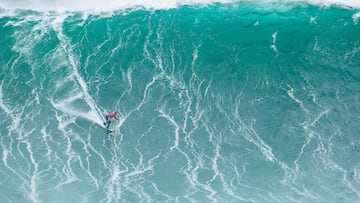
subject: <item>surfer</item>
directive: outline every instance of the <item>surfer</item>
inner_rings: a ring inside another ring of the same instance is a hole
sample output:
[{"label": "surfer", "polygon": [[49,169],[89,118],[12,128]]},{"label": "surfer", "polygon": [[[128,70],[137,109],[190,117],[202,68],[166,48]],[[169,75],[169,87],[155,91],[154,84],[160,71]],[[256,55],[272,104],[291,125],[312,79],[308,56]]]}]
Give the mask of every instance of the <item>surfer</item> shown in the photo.
[{"label": "surfer", "polygon": [[113,113],[108,113],[106,116],[106,122],[103,124],[106,125],[106,128],[109,129],[111,121],[111,118],[115,118],[117,121],[118,119],[116,115],[117,115],[117,112],[111,112]]}]

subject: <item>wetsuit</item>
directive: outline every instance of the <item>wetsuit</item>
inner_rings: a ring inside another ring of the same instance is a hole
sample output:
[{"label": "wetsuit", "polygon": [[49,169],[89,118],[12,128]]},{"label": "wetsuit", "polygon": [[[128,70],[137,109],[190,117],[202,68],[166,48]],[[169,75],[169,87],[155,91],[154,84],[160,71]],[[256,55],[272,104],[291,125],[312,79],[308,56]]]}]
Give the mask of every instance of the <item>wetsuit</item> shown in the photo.
[{"label": "wetsuit", "polygon": [[116,117],[116,113],[110,113],[106,115],[106,123],[103,124],[108,126],[105,127],[108,128],[110,127],[111,119],[111,118],[115,118],[117,120],[119,119]]}]

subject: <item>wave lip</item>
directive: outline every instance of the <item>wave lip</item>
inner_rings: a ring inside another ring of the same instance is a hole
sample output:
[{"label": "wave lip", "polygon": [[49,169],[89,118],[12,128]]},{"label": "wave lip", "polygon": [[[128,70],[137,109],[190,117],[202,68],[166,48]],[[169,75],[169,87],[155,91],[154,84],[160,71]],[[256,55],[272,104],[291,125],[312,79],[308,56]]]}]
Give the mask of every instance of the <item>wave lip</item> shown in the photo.
[{"label": "wave lip", "polygon": [[4,9],[19,9],[39,11],[57,11],[61,12],[66,11],[111,11],[120,10],[130,8],[139,7],[161,9],[175,8],[179,3],[175,0],[166,1],[156,0],[152,1],[140,0],[133,0],[135,1],[127,0],[123,1],[117,0],[56,0],[51,1],[41,0],[19,1],[21,0],[4,0],[4,2],[0,2],[0,7]]},{"label": "wave lip", "polygon": [[74,0],[54,0],[50,1],[44,0],[30,0],[26,1],[18,0],[2,0],[0,3],[0,8],[8,10],[14,10],[18,9],[38,11],[56,11],[60,12],[69,11],[91,11],[104,12],[120,10],[139,7],[149,9],[169,9],[178,7],[184,5],[204,5],[216,3],[228,3],[253,2],[262,4],[263,3],[282,3],[291,4],[306,3],[325,6],[337,5],[339,6],[355,8],[360,8],[360,0],[309,0],[305,1],[301,0],[262,0],[258,1],[252,0],[169,0],[165,1],[161,0],[155,0],[151,1],[145,0]]},{"label": "wave lip", "polygon": [[335,5],[347,7],[356,8],[360,9],[360,1],[358,0],[309,0],[308,2],[311,4],[316,4],[328,6]]}]

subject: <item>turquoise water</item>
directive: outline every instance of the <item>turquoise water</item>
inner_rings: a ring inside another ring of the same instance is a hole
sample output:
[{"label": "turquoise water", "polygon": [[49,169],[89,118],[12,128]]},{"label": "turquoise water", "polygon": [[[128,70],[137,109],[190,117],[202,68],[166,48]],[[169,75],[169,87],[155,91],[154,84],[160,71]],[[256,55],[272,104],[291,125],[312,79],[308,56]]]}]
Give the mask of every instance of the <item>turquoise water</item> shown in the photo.
[{"label": "turquoise water", "polygon": [[[0,150],[0,202],[248,202],[360,202],[360,37],[359,10],[337,6],[326,7],[301,3],[282,3],[262,4],[238,2],[229,4],[191,5],[159,10],[139,8],[100,13],[15,10],[1,9],[0,14],[0,117]],[[112,122],[113,133],[106,132],[103,125],[104,115],[110,111],[118,111],[120,120]]]}]

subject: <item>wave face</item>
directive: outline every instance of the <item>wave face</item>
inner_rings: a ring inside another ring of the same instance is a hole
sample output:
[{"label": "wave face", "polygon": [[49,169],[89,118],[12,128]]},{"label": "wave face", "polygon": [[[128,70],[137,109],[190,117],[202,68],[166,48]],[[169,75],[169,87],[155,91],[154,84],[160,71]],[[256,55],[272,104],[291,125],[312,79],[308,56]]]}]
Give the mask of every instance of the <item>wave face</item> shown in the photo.
[{"label": "wave face", "polygon": [[[321,7],[302,3],[285,10],[282,4],[262,5],[245,2],[202,6],[181,6],[171,9],[149,11],[144,9],[117,11],[111,13],[93,14],[78,12],[43,12],[24,10],[1,10],[0,27],[0,66],[0,109],[1,121],[0,202],[263,202],[355,202],[360,199],[359,128],[360,102],[360,27],[357,10],[337,7]],[[113,134],[103,128],[104,113],[117,110],[120,120],[112,122]]]}]

